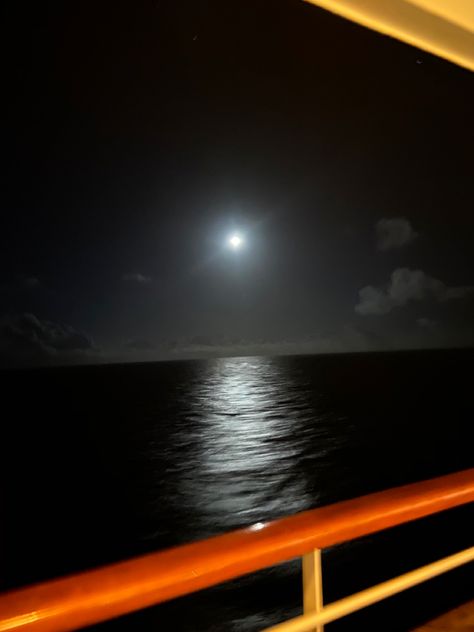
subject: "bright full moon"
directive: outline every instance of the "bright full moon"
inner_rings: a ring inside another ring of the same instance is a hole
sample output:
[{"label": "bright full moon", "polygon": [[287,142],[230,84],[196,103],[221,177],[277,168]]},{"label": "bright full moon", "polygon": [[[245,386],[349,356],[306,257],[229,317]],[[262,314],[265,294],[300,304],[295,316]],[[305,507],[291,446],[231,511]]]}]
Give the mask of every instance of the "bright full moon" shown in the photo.
[{"label": "bright full moon", "polygon": [[234,250],[238,250],[243,244],[243,240],[241,236],[237,234],[232,234],[228,239],[228,243],[230,247]]}]

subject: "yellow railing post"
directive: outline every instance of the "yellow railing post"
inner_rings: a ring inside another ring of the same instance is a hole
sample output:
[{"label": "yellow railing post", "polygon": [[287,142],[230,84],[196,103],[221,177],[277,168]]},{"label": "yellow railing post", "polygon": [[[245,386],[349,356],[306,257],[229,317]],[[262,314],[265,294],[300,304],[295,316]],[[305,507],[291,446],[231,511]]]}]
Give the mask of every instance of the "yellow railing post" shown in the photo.
[{"label": "yellow railing post", "polygon": [[[317,613],[321,612],[323,605],[322,576],[321,553],[321,549],[315,549],[303,556],[302,561],[303,589],[303,610],[305,615]],[[324,626],[318,625],[310,632],[323,632]]]},{"label": "yellow railing post", "polygon": [[334,602],[327,605],[318,612],[306,613],[302,615],[265,629],[265,632],[312,632],[320,626],[334,621],[398,593],[467,563],[474,561],[474,547],[467,549],[394,578]]}]

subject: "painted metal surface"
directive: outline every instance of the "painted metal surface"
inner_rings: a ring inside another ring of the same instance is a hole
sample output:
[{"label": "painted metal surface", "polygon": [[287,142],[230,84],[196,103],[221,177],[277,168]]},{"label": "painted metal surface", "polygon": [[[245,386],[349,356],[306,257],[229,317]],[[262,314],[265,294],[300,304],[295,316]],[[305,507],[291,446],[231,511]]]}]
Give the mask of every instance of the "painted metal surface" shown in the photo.
[{"label": "painted metal surface", "polygon": [[319,613],[304,615],[284,622],[266,629],[266,632],[311,632],[316,625],[320,625],[334,621],[400,592],[474,560],[474,547],[465,550],[422,567],[332,603],[323,608]]},{"label": "painted metal surface", "polygon": [[272,522],[256,525],[234,532],[126,561],[0,595],[0,631],[26,629],[37,632],[55,632],[71,630],[102,621],[208,587],[222,582],[310,552],[346,541],[474,501],[474,468],[461,472],[373,494],[305,512]]},{"label": "painted metal surface", "polygon": [[[315,549],[309,553],[305,554],[302,559],[303,598],[303,611],[305,615],[322,612],[323,606],[322,566],[321,549]],[[323,625],[317,625],[310,628],[310,632],[323,632]]]},{"label": "painted metal surface", "polygon": [[474,70],[474,2],[469,0],[308,0],[307,1],[383,34],[396,38],[421,49],[444,58],[468,69]]}]

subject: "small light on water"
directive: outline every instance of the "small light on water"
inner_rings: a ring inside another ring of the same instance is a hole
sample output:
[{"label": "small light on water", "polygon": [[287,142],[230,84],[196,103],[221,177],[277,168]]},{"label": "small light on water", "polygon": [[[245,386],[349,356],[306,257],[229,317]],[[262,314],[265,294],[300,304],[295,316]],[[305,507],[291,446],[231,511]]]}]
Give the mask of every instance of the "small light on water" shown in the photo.
[{"label": "small light on water", "polygon": [[265,527],[265,523],[261,522],[258,522],[249,527],[251,531],[257,531],[262,529]]}]

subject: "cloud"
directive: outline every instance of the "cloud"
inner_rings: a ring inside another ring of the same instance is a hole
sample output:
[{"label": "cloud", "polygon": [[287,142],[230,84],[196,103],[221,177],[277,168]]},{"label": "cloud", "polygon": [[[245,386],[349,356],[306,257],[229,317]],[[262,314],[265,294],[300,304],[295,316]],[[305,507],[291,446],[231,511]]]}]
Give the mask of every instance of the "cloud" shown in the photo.
[{"label": "cloud", "polygon": [[86,334],[69,325],[56,323],[45,320],[41,320],[34,315],[29,313],[7,317],[0,322],[0,356],[5,364],[26,364],[62,360],[71,361],[80,356],[95,350],[92,339]]},{"label": "cloud", "polygon": [[130,282],[144,285],[152,283],[152,278],[148,276],[144,275],[140,273],[127,273],[122,276],[122,280],[126,282]]},{"label": "cloud", "polygon": [[430,298],[439,301],[444,301],[462,298],[474,293],[474,286],[448,287],[441,281],[429,276],[421,270],[411,270],[407,268],[398,268],[392,272],[391,278],[386,288],[378,288],[371,286],[366,286],[359,291],[359,301],[355,308],[356,312],[361,315],[379,315],[388,313],[394,308],[406,305],[409,301],[420,300]]},{"label": "cloud", "polygon": [[392,308],[392,304],[389,297],[385,293],[383,290],[379,290],[371,286],[366,286],[359,291],[359,301],[354,310],[361,315],[376,314],[380,315],[388,313]]},{"label": "cloud", "polygon": [[148,340],[137,338],[139,339],[132,339],[127,341],[124,346],[129,350],[138,351],[152,351],[156,349],[156,345]]},{"label": "cloud", "polygon": [[377,250],[384,251],[403,247],[416,239],[417,235],[407,218],[399,217],[388,219],[384,218],[379,220],[376,225],[376,240]]},{"label": "cloud", "polygon": [[41,284],[39,279],[37,277],[33,276],[29,276],[27,277],[23,277],[22,282],[23,286],[26,288],[30,289],[34,289],[40,287]]},{"label": "cloud", "polygon": [[432,329],[436,326],[436,322],[433,320],[426,317],[421,317],[416,320],[418,326],[419,326],[426,329]]},{"label": "cloud", "polygon": [[45,289],[38,277],[31,275],[18,275],[13,279],[6,283],[0,285],[0,292],[7,292],[11,294],[19,292],[40,290],[41,289]]},{"label": "cloud", "polygon": [[349,325],[337,331],[316,333],[313,335],[300,338],[281,340],[239,338],[231,336],[209,336],[199,335],[170,342],[163,351],[169,358],[197,358],[243,356],[259,356],[338,353],[374,350],[378,341],[376,336],[353,326]]}]

